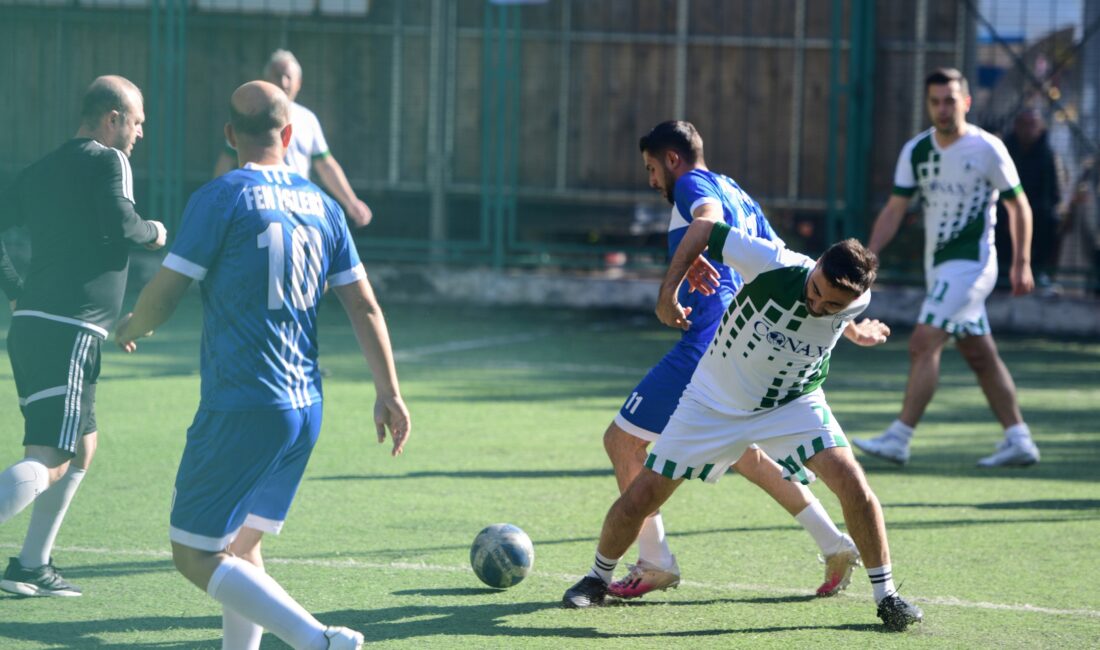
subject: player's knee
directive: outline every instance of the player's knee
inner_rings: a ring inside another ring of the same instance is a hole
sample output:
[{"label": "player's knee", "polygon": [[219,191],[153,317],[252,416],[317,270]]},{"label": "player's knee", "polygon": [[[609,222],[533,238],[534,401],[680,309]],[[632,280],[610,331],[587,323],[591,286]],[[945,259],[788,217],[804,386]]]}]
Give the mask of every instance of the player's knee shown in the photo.
[{"label": "player's knee", "polygon": [[617,465],[638,455],[640,449],[645,448],[646,442],[624,431],[612,423],[605,432],[603,439],[605,451],[613,464]]},{"label": "player's knee", "polygon": [[978,345],[970,345],[964,344],[958,346],[959,351],[964,360],[973,371],[977,373],[982,373],[988,371],[996,366],[998,357],[996,351],[986,346]]},{"label": "player's knee", "polygon": [[617,503],[621,514],[629,519],[643,519],[659,509],[667,497],[664,490],[659,488],[659,481],[668,479],[646,472],[642,472],[621,496]]}]

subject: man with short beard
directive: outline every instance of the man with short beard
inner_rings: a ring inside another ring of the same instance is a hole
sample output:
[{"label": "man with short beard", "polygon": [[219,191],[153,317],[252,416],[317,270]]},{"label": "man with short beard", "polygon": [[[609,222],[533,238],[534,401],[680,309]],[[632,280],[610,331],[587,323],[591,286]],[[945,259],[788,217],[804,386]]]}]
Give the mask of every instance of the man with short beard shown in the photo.
[{"label": "man with short beard", "polygon": [[933,127],[909,141],[903,148],[896,167],[894,191],[875,222],[868,247],[877,254],[893,239],[913,197],[920,190],[925,227],[925,264],[927,293],[909,342],[910,368],[901,414],[881,435],[872,439],[851,441],[863,452],[900,465],[908,463],[912,436],[937,387],[942,349],[951,338],[974,373],[1005,436],[992,454],[978,460],[977,467],[1025,466],[1037,463],[1041,457],[1019,408],[1014,380],[1000,357],[989,326],[984,302],[993,289],[999,272],[994,244],[995,204],[999,198],[1008,215],[1013,254],[1009,276],[1014,296],[1032,292],[1034,284],[1030,263],[1032,212],[1011,156],[1000,139],[965,121],[971,102],[966,79],[955,69],[937,69],[926,78],[926,102]]},{"label": "man with short beard", "polygon": [[0,285],[11,302],[13,313],[7,344],[24,422],[24,458],[0,473],[0,524],[35,503],[22,551],[9,561],[0,589],[25,596],[80,596],[82,590],[64,580],[52,563],[51,550],[68,507],[93,458],[97,443],[95,393],[100,367],[100,346],[119,314],[127,277],[130,244],[140,244],[153,251],[165,245],[166,231],[160,222],[143,220],[135,211],[130,153],[143,134],[144,117],[142,92],[130,81],[118,76],[99,76],[83,96],[80,128],[74,138],[21,172],[0,197],[0,231],[22,224],[29,230],[32,252],[27,278],[20,278],[0,243]]}]

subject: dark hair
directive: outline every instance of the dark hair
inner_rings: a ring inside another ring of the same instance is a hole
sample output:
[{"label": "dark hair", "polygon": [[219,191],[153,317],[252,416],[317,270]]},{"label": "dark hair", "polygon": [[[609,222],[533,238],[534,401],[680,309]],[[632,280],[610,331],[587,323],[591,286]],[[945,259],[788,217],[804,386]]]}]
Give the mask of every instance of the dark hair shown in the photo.
[{"label": "dark hair", "polygon": [[938,68],[929,74],[925,80],[925,94],[931,85],[946,85],[953,81],[958,82],[964,96],[970,96],[968,82],[959,70],[952,68]]},{"label": "dark hair", "polygon": [[87,127],[95,127],[97,121],[105,114],[111,111],[117,111],[124,116],[128,113],[129,106],[128,99],[129,93],[133,92],[140,98],[142,93],[132,82],[120,77],[100,77],[93,81],[84,94],[81,105],[81,120]]},{"label": "dark hair", "polygon": [[271,102],[266,110],[252,114],[245,114],[238,111],[234,105],[230,102],[230,122],[237,137],[243,136],[259,145],[268,146],[275,144],[278,138],[278,134],[289,121],[289,110],[288,103],[284,97]]},{"label": "dark hair", "polygon": [[876,255],[861,244],[858,240],[849,238],[832,245],[820,258],[820,267],[827,280],[835,286],[853,292],[858,296],[868,290],[875,281],[878,265],[878,259]]},{"label": "dark hair", "polygon": [[678,153],[688,164],[693,165],[703,160],[703,141],[697,130],[689,121],[666,121],[657,125],[646,135],[640,138],[639,145],[640,152],[647,153],[655,157],[668,150],[672,150]]}]

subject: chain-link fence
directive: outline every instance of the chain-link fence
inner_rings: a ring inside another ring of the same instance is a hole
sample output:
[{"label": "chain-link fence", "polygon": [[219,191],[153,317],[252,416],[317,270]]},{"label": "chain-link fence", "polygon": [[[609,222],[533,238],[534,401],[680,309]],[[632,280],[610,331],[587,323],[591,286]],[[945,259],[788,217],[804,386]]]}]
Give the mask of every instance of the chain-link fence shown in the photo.
[{"label": "chain-link fence", "polygon": [[[839,235],[864,235],[875,210],[888,195],[899,146],[926,125],[921,82],[928,69],[941,65],[958,66],[975,78],[975,117],[999,132],[1024,105],[1039,103],[1055,134],[1075,145],[1066,155],[1068,177],[1081,178],[1084,87],[1064,81],[1080,78],[1092,31],[1084,24],[1085,0],[1059,15],[1047,32],[1005,36],[1002,25],[1007,4],[1054,11],[1050,0],[989,1],[919,0],[902,3],[867,0],[558,0],[510,2],[453,0],[0,0],[0,59],[9,62],[11,92],[0,98],[0,116],[15,128],[0,134],[3,179],[73,134],[78,96],[94,76],[110,72],[129,76],[145,90],[148,127],[134,158],[141,210],[174,223],[189,192],[209,178],[220,151],[228,96],[238,84],[258,76],[274,48],[292,49],[304,68],[300,102],[317,112],[331,147],[357,193],[372,206],[376,221],[358,236],[369,258],[540,267],[656,266],[662,263],[668,205],[646,186],[636,140],[656,122],[678,117],[695,122],[705,138],[709,166],[734,177],[760,202],[791,245],[813,251]],[[891,252],[906,271],[917,271],[919,241]],[[1045,68],[1035,68],[1039,51],[1049,52]]]}]

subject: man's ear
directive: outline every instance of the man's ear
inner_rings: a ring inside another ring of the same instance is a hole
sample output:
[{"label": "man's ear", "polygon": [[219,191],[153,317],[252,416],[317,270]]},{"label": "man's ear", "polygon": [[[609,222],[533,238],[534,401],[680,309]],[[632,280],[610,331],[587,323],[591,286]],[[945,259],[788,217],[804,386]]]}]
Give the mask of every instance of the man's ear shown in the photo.
[{"label": "man's ear", "polygon": [[284,148],[289,148],[290,143],[292,135],[292,124],[288,123],[280,132],[281,139]]},{"label": "man's ear", "polygon": [[665,153],[665,161],[667,169],[672,170],[676,169],[682,160],[680,155],[676,150],[668,149]]},{"label": "man's ear", "polygon": [[237,144],[236,140],[235,133],[230,122],[226,122],[224,126],[224,134],[227,142],[235,149],[237,148]]}]

